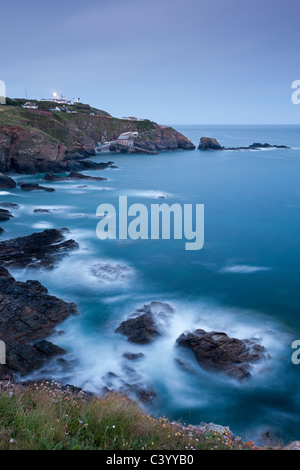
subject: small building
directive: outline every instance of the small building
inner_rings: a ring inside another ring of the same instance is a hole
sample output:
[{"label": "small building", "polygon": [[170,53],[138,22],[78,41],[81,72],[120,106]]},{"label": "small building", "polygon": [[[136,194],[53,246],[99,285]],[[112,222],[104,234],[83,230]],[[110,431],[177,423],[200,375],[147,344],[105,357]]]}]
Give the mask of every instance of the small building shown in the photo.
[{"label": "small building", "polygon": [[29,109],[38,109],[38,106],[34,103],[30,102],[26,102],[23,106],[22,104],[22,108]]},{"label": "small building", "polygon": [[138,132],[133,131],[135,132],[128,132],[120,134],[120,135],[117,140],[117,143],[124,146],[131,147],[134,145],[134,138],[137,138],[139,134],[138,133]]},{"label": "small building", "polygon": [[65,106],[62,106],[60,110],[63,112],[70,113],[72,112]]}]

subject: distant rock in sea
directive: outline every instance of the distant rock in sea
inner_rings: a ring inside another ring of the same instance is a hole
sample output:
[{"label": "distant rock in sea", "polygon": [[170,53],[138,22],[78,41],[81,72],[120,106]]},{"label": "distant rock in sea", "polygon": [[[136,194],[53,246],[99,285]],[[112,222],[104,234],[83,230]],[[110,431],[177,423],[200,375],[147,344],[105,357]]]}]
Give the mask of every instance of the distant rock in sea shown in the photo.
[{"label": "distant rock in sea", "polygon": [[200,150],[252,150],[269,149],[273,148],[282,149],[286,149],[291,148],[283,145],[277,146],[279,145],[271,145],[267,143],[261,144],[263,143],[254,143],[250,145],[247,147],[232,147],[228,148],[221,146],[217,140],[213,138],[205,137],[201,137],[200,142],[198,148]]},{"label": "distant rock in sea", "polygon": [[212,138],[205,137],[201,137],[199,147],[198,145],[198,149],[203,150],[221,150],[225,148],[221,146],[216,139]]}]

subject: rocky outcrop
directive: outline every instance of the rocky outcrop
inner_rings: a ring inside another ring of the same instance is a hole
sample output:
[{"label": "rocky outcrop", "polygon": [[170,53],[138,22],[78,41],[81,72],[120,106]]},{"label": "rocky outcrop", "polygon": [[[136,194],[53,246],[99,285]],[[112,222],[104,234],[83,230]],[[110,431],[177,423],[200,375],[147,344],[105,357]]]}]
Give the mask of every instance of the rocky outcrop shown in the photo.
[{"label": "rocky outcrop", "polygon": [[231,338],[222,332],[206,332],[198,328],[194,333],[188,332],[182,334],[177,340],[177,344],[191,349],[200,365],[205,369],[222,372],[232,377],[240,380],[251,376],[249,370],[251,364],[268,357],[264,347],[251,340],[240,340],[236,338]]},{"label": "rocky outcrop", "polygon": [[2,173],[0,173],[0,189],[9,189],[14,188],[16,187],[16,183],[13,179]]},{"label": "rocky outcrop", "polygon": [[33,174],[42,171],[53,164],[58,163],[66,159],[67,147],[58,141],[52,140],[45,134],[37,129],[18,126],[6,126],[0,125],[0,170],[5,172],[11,170],[21,173]]},{"label": "rocky outcrop", "polygon": [[77,314],[76,304],[66,302],[48,294],[48,290],[37,281],[30,280],[25,282],[17,282],[4,267],[0,267],[0,338],[6,345],[6,365],[0,365],[0,378],[10,377],[17,373],[24,375],[40,367],[47,358],[58,355],[64,354],[64,350],[44,339],[54,332],[56,326],[72,314]]},{"label": "rocky outcrop", "polygon": [[74,240],[70,239],[66,240],[64,235],[68,229],[48,229],[41,232],[32,234],[32,235],[21,237],[0,242],[0,263],[4,266],[12,266],[16,268],[37,268],[41,267],[49,269],[53,268],[57,262],[63,258],[70,251],[78,248],[79,245]]},{"label": "rocky outcrop", "polygon": [[271,145],[267,143],[261,144],[263,143],[254,143],[250,145],[247,147],[228,147],[228,148],[221,146],[217,140],[213,138],[203,137],[201,137],[199,146],[198,147],[199,150],[252,150],[269,149],[273,148],[282,149],[288,149],[289,147],[282,145]]},{"label": "rocky outcrop", "polygon": [[116,330],[116,332],[120,333],[128,337],[128,340],[134,343],[141,344],[146,344],[151,342],[160,336],[170,317],[174,312],[173,308],[168,304],[159,302],[152,302],[150,305],[146,305],[135,313],[128,319],[122,322]]},{"label": "rocky outcrop", "polygon": [[170,150],[172,151],[181,149],[184,150],[194,150],[195,146],[189,139],[182,134],[170,127],[164,126],[159,126],[154,123],[150,123],[154,125],[150,135],[146,135],[140,132],[139,131],[139,136],[135,141],[135,145],[140,149],[159,152],[160,151],[166,151]]},{"label": "rocky outcrop", "polygon": [[224,149],[219,143],[216,139],[212,138],[205,137],[201,137],[199,147],[198,145],[198,149],[203,150],[220,150]]}]

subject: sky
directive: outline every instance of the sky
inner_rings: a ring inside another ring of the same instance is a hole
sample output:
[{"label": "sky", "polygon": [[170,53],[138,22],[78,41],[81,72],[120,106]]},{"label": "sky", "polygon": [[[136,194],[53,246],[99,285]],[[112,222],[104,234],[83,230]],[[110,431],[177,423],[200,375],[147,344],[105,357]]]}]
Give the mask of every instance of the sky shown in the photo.
[{"label": "sky", "polygon": [[104,110],[117,117],[132,116],[151,119],[162,124],[300,124],[300,106],[292,103],[292,82],[300,79],[299,56],[300,49],[299,0],[87,0],[53,0],[49,2],[38,0],[11,0],[1,4],[0,42],[1,46],[0,79],[6,82],[7,95],[11,97],[47,98],[58,92],[69,98],[79,98],[84,102]]}]

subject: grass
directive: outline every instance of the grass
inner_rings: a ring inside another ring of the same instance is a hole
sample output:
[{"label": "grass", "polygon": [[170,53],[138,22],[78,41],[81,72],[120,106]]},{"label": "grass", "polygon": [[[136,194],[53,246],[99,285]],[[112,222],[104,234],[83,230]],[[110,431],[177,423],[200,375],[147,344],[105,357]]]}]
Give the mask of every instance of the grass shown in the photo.
[{"label": "grass", "polygon": [[253,449],[253,443],[244,443],[231,438],[230,433],[200,433],[196,428],[183,426],[178,423],[171,423],[163,418],[154,418],[143,413],[136,403],[122,395],[111,393],[107,394],[103,397],[92,397],[83,392],[75,392],[52,382],[47,382],[40,384],[35,384],[28,387],[9,387],[0,393],[0,450],[135,450],[180,450]]}]

